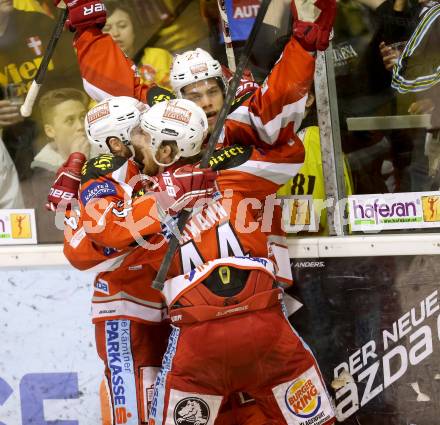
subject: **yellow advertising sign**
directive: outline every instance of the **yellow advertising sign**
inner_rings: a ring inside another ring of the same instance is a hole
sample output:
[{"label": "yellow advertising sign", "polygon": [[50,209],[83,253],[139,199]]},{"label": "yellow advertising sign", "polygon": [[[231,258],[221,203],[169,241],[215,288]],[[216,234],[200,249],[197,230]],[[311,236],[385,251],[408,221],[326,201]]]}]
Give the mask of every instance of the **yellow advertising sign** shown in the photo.
[{"label": "yellow advertising sign", "polygon": [[29,214],[11,214],[10,217],[12,236],[13,239],[28,239],[32,238],[31,218]]},{"label": "yellow advertising sign", "polygon": [[430,196],[422,196],[422,203],[424,222],[436,222],[440,221],[440,196],[436,195]]}]

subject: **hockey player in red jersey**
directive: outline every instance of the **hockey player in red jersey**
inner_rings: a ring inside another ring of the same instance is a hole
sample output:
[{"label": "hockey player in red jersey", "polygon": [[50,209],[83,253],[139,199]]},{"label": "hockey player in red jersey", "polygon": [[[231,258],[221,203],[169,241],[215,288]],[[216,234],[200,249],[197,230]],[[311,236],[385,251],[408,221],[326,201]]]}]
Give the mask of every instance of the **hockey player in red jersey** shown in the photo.
[{"label": "hockey player in red jersey", "polygon": [[[173,332],[164,361],[161,377],[157,382],[151,413],[156,424],[178,419],[188,400],[202,408],[200,419],[212,424],[224,400],[236,392],[246,391],[256,399],[267,417],[262,423],[301,423],[305,418],[321,424],[334,423],[331,405],[314,358],[289,325],[283,313],[279,298],[283,292],[275,282],[275,271],[270,260],[266,235],[262,233],[254,213],[245,204],[251,198],[253,208],[257,211],[264,209],[261,201],[282,183],[283,168],[267,171],[275,167],[273,150],[264,152],[250,147],[231,146],[217,151],[210,160],[218,172],[217,183],[223,196],[221,200],[197,206],[182,234],[181,245],[170,273],[176,277],[167,282],[164,292],[173,320]],[[177,117],[179,111],[165,102],[154,106],[141,117],[141,128],[149,134],[156,150],[163,138],[170,139],[174,133],[173,124],[165,119],[170,116]],[[128,256],[121,267],[138,266],[152,261],[155,253],[139,248]],[[284,157],[284,179],[288,178],[298,161],[294,147],[285,144]],[[245,337],[250,331],[254,319],[258,335],[265,335],[251,344]],[[311,403],[294,402],[299,396],[308,398]],[[287,391],[291,400],[288,405],[282,404]],[[199,348],[202,335],[207,347]],[[239,274],[241,269],[250,270],[249,275]],[[171,177],[171,182],[178,173],[178,168]],[[229,357],[236,353],[236,362]],[[233,193],[228,194],[228,188],[234,188]],[[223,369],[217,369],[218,364],[224,364]],[[259,364],[256,370],[252,369],[253,364]],[[224,349],[229,354],[223,358]],[[180,340],[176,346],[177,334]],[[269,355],[266,347],[271,347]],[[224,348],[218,352],[219,345]]]},{"label": "hockey player in red jersey", "polygon": [[[261,211],[265,221],[264,201],[299,166],[296,148],[287,144],[277,149],[265,151],[251,147],[229,146],[216,151],[210,161],[217,173],[217,182],[222,199],[197,206],[182,233],[181,243],[169,275],[176,276],[166,283],[164,291],[173,323],[173,329],[161,374],[157,382],[151,413],[154,424],[165,424],[172,420],[183,419],[179,412],[184,411],[189,401],[196,407],[201,408],[200,419],[212,424],[223,402],[238,392],[245,391],[253,397],[265,413],[264,424],[301,423],[306,419],[321,424],[335,423],[331,404],[314,358],[287,322],[280,301],[282,295],[270,257],[267,237],[261,230],[257,217]],[[165,102],[154,106],[141,117],[141,128],[150,135],[155,151],[163,138],[169,140],[174,133],[172,122],[165,122],[168,116],[176,117],[179,112]],[[121,267],[150,263],[155,254],[139,248],[128,256]],[[249,334],[252,327],[257,328],[258,340]],[[277,165],[274,161],[281,152],[283,163]],[[241,274],[241,269],[249,270],[249,274]],[[289,403],[285,404],[283,399],[288,396]]]},{"label": "hockey player in red jersey", "polygon": [[[268,149],[279,143],[283,144],[289,142],[293,145],[297,141],[294,132],[302,113],[303,105],[311,78],[310,71],[313,71],[313,60],[299,45],[293,38],[286,48],[283,58],[277,65],[263,88],[250,97],[248,104],[235,104],[236,108],[232,113],[226,124],[224,135],[225,144],[230,144],[239,141],[264,147]],[[139,87],[134,77],[125,72],[122,77],[129,77],[125,80],[120,79],[115,86],[116,89],[123,89],[141,96],[145,96],[146,88]],[[80,32],[77,41],[78,52],[82,57],[84,64],[90,45],[94,35],[92,30],[87,37],[82,37],[86,48],[82,49],[79,41],[81,37]],[[209,111],[212,122],[216,110]],[[306,44],[313,44],[308,38]],[[236,119],[230,119],[234,112]],[[93,71],[88,75],[93,79]],[[283,68],[280,64],[290,65]],[[267,93],[274,95],[271,99]],[[95,81],[99,86],[99,78]],[[91,65],[90,61],[84,68]],[[293,92],[293,98],[288,98]],[[198,229],[196,224],[192,229]],[[225,152],[222,158],[227,157]],[[293,80],[293,85],[288,84]],[[195,253],[193,258],[198,258]],[[293,53],[297,52],[297,58]],[[292,77],[291,81],[286,77]],[[300,147],[297,153],[301,153]],[[94,67],[90,66],[89,71]],[[116,80],[121,76],[117,75]],[[232,157],[231,152],[227,153]],[[312,34],[317,32],[312,30]],[[227,244],[225,249],[229,249]]]},{"label": "hockey player in red jersey", "polygon": [[[157,200],[147,196],[142,197],[143,178],[140,171],[156,174],[158,167],[152,160],[148,142],[138,129],[140,116],[146,107],[134,98],[120,97],[105,100],[90,110],[86,117],[86,131],[93,148],[102,153],[86,163],[79,174],[84,158],[73,158],[61,170],[49,194],[50,207],[54,211],[62,199],[68,200],[65,222],[65,254],[73,266],[81,270],[101,271],[95,279],[92,303],[92,320],[95,326],[97,352],[105,364],[105,372],[107,377],[108,401],[111,405],[112,423],[123,423],[135,425],[148,422],[148,413],[154,379],[166,347],[169,327],[161,294],[147,284],[154,278],[155,272],[151,266],[120,268],[121,262],[133,248],[123,244],[131,228],[118,225],[127,210],[139,220],[148,213]],[[186,190],[180,185],[182,196],[205,196],[203,181],[195,179]],[[112,241],[117,240],[119,248],[109,245],[102,245],[97,225],[103,218],[112,225],[104,226],[102,233],[112,233]],[[195,149],[199,151],[207,126],[204,121],[200,124],[192,122],[192,127],[198,130],[198,143]],[[164,147],[157,151],[158,157],[165,161],[171,161],[170,150]],[[148,221],[149,232],[160,232],[161,228],[157,218]],[[99,207],[91,208],[94,202],[105,202],[107,213],[99,215]],[[82,182],[79,199],[79,208],[74,206],[80,178]],[[175,212],[177,199],[167,206]],[[195,116],[199,109],[194,105],[193,112]],[[192,189],[197,189],[198,195],[192,194]],[[201,183],[194,187],[196,180]],[[162,202],[161,208],[168,207]],[[142,227],[136,229],[142,233]]]},{"label": "hockey player in red jersey", "polygon": [[[268,149],[289,143],[296,146],[298,162],[303,162],[300,154],[303,150],[302,144],[295,134],[303,116],[305,104],[314,72],[314,56],[303,48],[302,43],[310,50],[316,50],[318,37],[324,31],[312,31],[315,37],[304,43],[303,32],[297,31],[285,48],[282,56],[261,88],[256,89],[255,84],[243,85],[225,123],[220,142],[223,146],[242,145],[250,145]],[[78,0],[67,2],[71,27],[76,30],[75,45],[85,88],[91,96],[99,100],[108,94],[133,96],[144,102],[154,99],[160,100],[164,96],[153,94],[157,88],[141,85],[136,75],[133,64],[127,59],[109,36],[102,34],[100,28],[105,21],[105,8],[100,1]],[[203,108],[207,115],[210,128],[212,128],[222,104],[228,83],[219,63],[200,48],[177,56],[173,64],[171,75],[171,81],[177,97],[187,97]],[[284,250],[287,262],[288,258],[285,239],[278,223],[274,223],[271,230],[274,244]],[[318,5],[322,15],[331,21],[332,13],[327,13],[334,4],[333,0]],[[309,24],[314,28],[318,24]]]}]

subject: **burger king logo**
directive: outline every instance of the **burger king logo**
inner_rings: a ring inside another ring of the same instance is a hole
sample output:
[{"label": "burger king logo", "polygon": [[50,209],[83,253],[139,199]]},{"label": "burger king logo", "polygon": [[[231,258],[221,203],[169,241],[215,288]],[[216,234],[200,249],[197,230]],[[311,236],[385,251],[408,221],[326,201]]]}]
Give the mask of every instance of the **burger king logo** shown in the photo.
[{"label": "burger king logo", "polygon": [[285,395],[285,401],[288,408],[295,416],[305,419],[310,418],[317,414],[321,406],[321,398],[318,394],[318,391],[311,379],[299,379],[291,384],[288,388]]}]

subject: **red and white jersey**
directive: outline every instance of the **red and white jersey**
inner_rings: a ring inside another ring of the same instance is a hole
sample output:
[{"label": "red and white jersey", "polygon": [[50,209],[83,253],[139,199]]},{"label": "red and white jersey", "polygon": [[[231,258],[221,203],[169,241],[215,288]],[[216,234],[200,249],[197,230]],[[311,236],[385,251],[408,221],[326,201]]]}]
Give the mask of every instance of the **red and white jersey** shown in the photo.
[{"label": "red and white jersey", "polygon": [[[283,54],[262,86],[252,94],[236,100],[227,119],[220,139],[223,144],[231,149],[214,156],[212,165],[238,155],[243,156],[236,145],[252,150],[250,157],[230,169],[223,169],[220,173],[219,180],[223,193],[222,201],[194,213],[185,229],[182,244],[172,272],[174,276],[212,259],[235,255],[248,255],[266,257],[281,254],[284,259],[281,280],[288,284],[290,272],[287,260],[288,256],[284,235],[279,225],[267,224],[268,216],[272,221],[275,216],[269,213],[270,207],[259,205],[267,197],[274,196],[277,189],[297,172],[303,161],[304,153],[302,144],[295,133],[302,119],[308,94],[314,75],[314,58],[292,38],[285,47]],[[153,88],[141,84],[134,71],[135,67],[108,35],[103,35],[99,29],[88,29],[77,34],[75,43],[85,88],[93,98],[100,100],[109,95],[124,95],[137,98],[145,103],[160,100],[160,95],[156,96]],[[162,235],[148,239],[161,247],[153,252],[148,248],[148,262],[160,263],[161,256],[165,253]],[[110,245],[120,249],[130,240],[122,238],[120,245],[114,237]],[[255,228],[247,225],[254,222],[257,216],[261,224]],[[103,232],[112,238],[114,232]],[[150,223],[143,236],[152,228]],[[123,264],[134,264],[127,261]],[[229,196],[230,188],[233,194]]]},{"label": "red and white jersey", "polygon": [[90,239],[98,245],[119,249],[124,249],[131,245],[135,237],[141,238],[161,231],[161,226],[156,207],[156,201],[154,196],[143,195],[142,185],[143,177],[140,173],[137,165],[133,160],[119,157],[109,154],[103,154],[87,161],[83,168],[79,193],[81,209],[85,231]]},{"label": "red and white jersey", "polygon": [[94,291],[92,299],[92,319],[93,323],[105,320],[126,319],[143,323],[160,322],[167,317],[166,305],[163,299],[161,292],[152,288],[151,284],[157,272],[150,265],[135,265],[130,267],[120,267],[113,271],[100,273],[96,278],[94,284]]},{"label": "red and white jersey", "polygon": [[[263,85],[250,96],[245,96],[236,100],[226,121],[221,139],[225,145],[242,144],[264,147],[271,146],[277,143],[285,143],[289,140],[296,137],[295,133],[298,129],[302,119],[309,90],[313,81],[315,59],[292,38],[287,44],[282,55]],[[134,63],[125,56],[109,35],[103,34],[98,28],[90,28],[76,34],[75,42],[84,88],[91,97],[98,101],[110,96],[130,96],[150,105],[156,101],[164,100],[165,92],[160,92],[158,87],[142,85],[136,73]]]},{"label": "red and white jersey", "polygon": [[111,36],[103,33],[97,28],[90,28],[76,33],[74,44],[76,50],[84,88],[91,98],[99,102],[111,96],[127,96],[139,99],[150,106],[156,102],[173,97],[172,93],[165,89],[155,85],[143,85],[137,73],[135,64],[126,56],[113,40]]},{"label": "red and white jersey", "polygon": [[[242,257],[248,256],[269,258],[280,264],[277,269],[277,280],[287,285],[291,284],[291,273],[289,265],[287,246],[280,224],[279,207],[280,202],[274,195],[277,190],[291,175],[295,175],[301,166],[304,155],[303,145],[292,140],[292,143],[265,150],[249,146],[229,146],[215,152],[210,162],[213,168],[218,171],[217,181],[222,198],[200,208],[195,208],[182,233],[181,243],[171,268],[169,278],[183,274],[209,261],[233,256]],[[125,259],[122,267],[137,264],[150,264],[156,268],[160,263],[166,248],[162,235],[148,239],[149,247],[137,249]],[[156,250],[148,248],[158,246]]]},{"label": "red and white jersey", "polygon": [[[124,220],[124,216],[130,212],[130,216],[140,218],[139,211],[145,212],[153,202],[151,199],[136,201],[136,197],[143,192],[136,189],[142,187],[139,169],[134,161],[109,155],[101,155],[88,161],[83,168],[79,196],[79,207],[68,212],[65,221],[64,255],[76,269],[99,272],[94,282],[94,291],[92,301],[92,322],[124,318],[140,322],[159,322],[165,317],[166,311],[160,292],[151,288],[149,284],[156,273],[150,265],[130,267],[121,267],[123,260],[134,249],[130,245],[133,236],[127,237],[131,230]],[[157,232],[160,227],[155,220],[150,232]],[[111,242],[120,247],[115,248]]]},{"label": "red and white jersey", "polygon": [[[194,269],[189,273],[177,276],[166,281],[162,290],[168,307],[171,307],[170,314],[171,321],[176,324],[216,319],[223,317],[266,308],[279,302],[282,297],[282,289],[274,287],[274,267],[271,261],[265,258],[245,257],[229,257],[210,261]],[[238,283],[243,284],[240,292],[230,297],[228,301],[212,292],[202,284],[216,269],[222,267],[261,272],[251,278],[246,277],[246,281],[238,282],[231,282],[227,276],[222,284]]]}]

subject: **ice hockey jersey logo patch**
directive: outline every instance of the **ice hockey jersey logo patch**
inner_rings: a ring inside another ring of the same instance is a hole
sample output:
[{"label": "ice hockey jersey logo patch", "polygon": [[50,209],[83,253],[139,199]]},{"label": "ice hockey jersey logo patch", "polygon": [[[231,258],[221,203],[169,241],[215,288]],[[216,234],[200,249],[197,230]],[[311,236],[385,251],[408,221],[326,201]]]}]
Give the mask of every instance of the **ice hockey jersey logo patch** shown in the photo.
[{"label": "ice hockey jersey logo patch", "polygon": [[122,157],[118,157],[111,154],[102,154],[98,156],[87,161],[84,165],[81,172],[81,184],[83,184],[90,180],[98,178],[118,169],[123,165],[124,165],[127,159]]},{"label": "ice hockey jersey logo patch", "polygon": [[203,399],[195,397],[188,397],[178,402],[175,408],[174,413],[174,420],[175,424],[186,425],[192,425],[197,424],[204,425],[208,423],[210,415],[210,410],[208,405]]},{"label": "ice hockey jersey logo patch", "polygon": [[212,169],[216,171],[228,169],[236,167],[248,161],[252,154],[253,148],[249,146],[234,145],[226,147],[219,150],[215,151],[210,160],[210,165]]},{"label": "ice hockey jersey logo patch", "polygon": [[163,101],[169,101],[167,100],[175,99],[175,95],[171,92],[168,90],[161,87],[156,86],[149,89],[147,95],[147,103],[149,106],[153,106],[153,105]]}]

